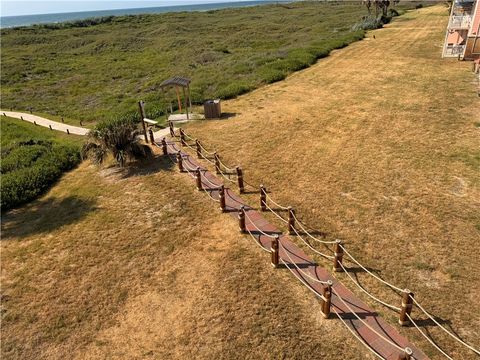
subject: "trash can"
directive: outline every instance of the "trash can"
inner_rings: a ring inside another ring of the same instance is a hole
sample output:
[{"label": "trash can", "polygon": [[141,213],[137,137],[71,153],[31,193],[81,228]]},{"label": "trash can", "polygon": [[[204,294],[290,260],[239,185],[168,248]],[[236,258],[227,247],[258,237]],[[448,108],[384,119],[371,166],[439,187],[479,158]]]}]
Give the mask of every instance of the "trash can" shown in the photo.
[{"label": "trash can", "polygon": [[204,110],[205,118],[208,119],[220,118],[221,116],[221,106],[220,99],[217,99],[213,100],[208,100],[204,102]]}]

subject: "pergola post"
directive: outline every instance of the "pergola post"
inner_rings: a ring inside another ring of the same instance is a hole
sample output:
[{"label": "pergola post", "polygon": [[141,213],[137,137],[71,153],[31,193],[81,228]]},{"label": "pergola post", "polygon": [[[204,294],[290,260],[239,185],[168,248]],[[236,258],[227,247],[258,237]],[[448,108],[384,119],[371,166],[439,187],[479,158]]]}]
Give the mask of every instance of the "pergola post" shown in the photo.
[{"label": "pergola post", "polygon": [[179,86],[175,85],[175,89],[177,97],[177,100],[180,113],[182,110],[182,106],[180,98],[179,89],[178,91],[178,87]]},{"label": "pergola post", "polygon": [[138,102],[139,106],[141,118],[141,121],[143,129],[144,134],[145,142],[148,143],[148,140],[146,127],[144,119],[146,117],[145,115],[144,102],[141,100]]},{"label": "pergola post", "polygon": [[185,103],[185,108],[186,112],[187,120],[189,120],[189,116],[188,103],[188,99],[186,94],[185,87],[182,87],[183,94]]}]

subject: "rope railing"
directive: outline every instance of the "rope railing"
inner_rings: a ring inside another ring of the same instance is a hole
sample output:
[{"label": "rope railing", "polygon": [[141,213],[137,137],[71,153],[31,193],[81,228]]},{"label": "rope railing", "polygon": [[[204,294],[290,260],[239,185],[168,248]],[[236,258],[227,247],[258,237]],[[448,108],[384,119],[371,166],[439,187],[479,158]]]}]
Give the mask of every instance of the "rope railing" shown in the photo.
[{"label": "rope railing", "polygon": [[295,227],[293,229],[296,234],[305,244],[310,249],[317,254],[330,260],[334,259],[334,256],[325,254],[319,251],[310,245],[298,232]]},{"label": "rope railing", "polygon": [[295,220],[296,224],[298,224],[302,230],[307,236],[316,241],[323,244],[332,244],[336,243],[336,240],[330,241],[320,239],[312,235],[306,228],[301,221],[299,221],[294,212],[293,215],[293,216]]},{"label": "rope railing", "polygon": [[415,322],[410,315],[407,314],[407,316],[409,320],[414,326],[431,345],[432,345],[441,353],[448,359],[453,360],[453,358],[451,357],[434,342],[427,334],[425,334]]},{"label": "rope railing", "polygon": [[354,316],[358,320],[365,326],[370,330],[376,334],[376,335],[387,343],[394,347],[398,350],[403,352],[405,348],[403,348],[379,332],[361,318],[333,288],[332,287],[332,292],[341,302]]},{"label": "rope railing", "polygon": [[478,355],[480,355],[480,351],[476,349],[472,346],[465,342],[457,336],[456,335],[452,333],[438,322],[435,318],[424,309],[417,300],[413,297],[412,299],[416,306],[431,320],[446,333],[455,340],[471,350],[472,351]]},{"label": "rope railing", "polygon": [[283,250],[291,264],[297,269],[297,271],[306,277],[313,281],[324,285],[328,284],[328,281],[324,281],[314,277],[307,273],[301,270],[301,269],[291,257],[289,254],[289,250],[283,245],[281,241],[279,243],[280,246]]},{"label": "rope railing", "polygon": [[253,225],[254,228],[263,235],[268,237],[271,238],[275,238],[276,236],[277,235],[273,235],[266,233],[262,230],[253,222],[249,216],[247,211],[245,211],[245,215],[247,219],[248,219],[251,225]]},{"label": "rope railing", "polygon": [[398,307],[390,304],[381,300],[370,293],[357,281],[350,274],[341,262],[339,264],[344,271],[348,278],[360,289],[371,298],[376,301],[385,306],[395,311],[399,312],[402,310]]},{"label": "rope railing", "polygon": [[[227,180],[235,184],[235,182],[227,176],[235,175],[222,172],[222,167],[227,171],[235,171],[236,169],[230,168],[216,156],[216,152],[209,152],[201,143],[183,131],[178,135],[173,131],[173,136],[177,137],[182,135],[187,138],[196,142],[202,151],[196,153],[216,167],[218,173]],[[352,262],[359,266],[365,273],[396,292],[404,293],[403,289],[383,279],[371,271],[352,255],[343,245],[339,244],[339,248],[347,255],[347,260]],[[480,355],[480,351],[473,346],[464,341],[443,326],[414,298],[412,293],[412,299],[415,305],[431,320],[447,334],[460,344],[464,346],[478,355]],[[338,265],[352,282],[364,293],[374,300],[395,311],[400,311],[403,309],[383,301],[369,292],[355,279],[351,275],[340,260]],[[308,230],[306,225],[298,219],[294,212],[291,212],[291,216],[302,231],[309,238],[321,244],[333,244],[338,241],[328,241],[317,238]],[[290,223],[267,204],[267,201],[282,210],[290,210],[290,208],[281,205],[274,200],[265,191],[266,201],[264,201],[265,208],[271,212],[284,223]],[[449,359],[452,358],[437,346],[432,339],[422,331],[418,325],[413,321],[409,312],[405,314],[408,319],[422,335],[438,350]],[[322,253],[313,247],[297,230],[295,226],[290,228],[302,241],[311,250],[317,254],[328,259],[336,258]],[[261,234],[270,238],[275,238],[275,235],[271,235],[261,230],[250,218],[247,213],[244,214],[249,221]],[[264,248],[259,239],[255,238],[251,231],[247,229],[250,235],[255,239],[257,244],[264,250],[270,252],[269,250]],[[204,153],[215,156],[216,163],[212,162]],[[255,190],[259,188],[244,180],[246,185]],[[194,151],[198,150],[183,141],[183,144]],[[204,176],[204,179],[212,185],[218,188],[218,185],[213,183]],[[192,176],[190,172],[197,170],[186,167],[187,172]],[[310,276],[298,268],[299,271],[307,277]],[[397,345],[395,347],[400,350],[404,350]],[[170,154],[168,154],[170,159],[174,162]],[[215,199],[209,194],[212,199],[218,201]],[[283,259],[280,260],[286,265]],[[291,272],[293,270],[287,266]],[[378,356],[380,354],[374,353]],[[293,261],[292,264],[296,265]]]}]

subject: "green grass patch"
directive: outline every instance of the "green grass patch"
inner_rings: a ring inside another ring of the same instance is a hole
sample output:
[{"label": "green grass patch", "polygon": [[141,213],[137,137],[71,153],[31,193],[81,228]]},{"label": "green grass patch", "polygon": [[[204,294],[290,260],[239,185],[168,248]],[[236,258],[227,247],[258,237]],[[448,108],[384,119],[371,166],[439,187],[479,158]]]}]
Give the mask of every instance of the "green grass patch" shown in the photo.
[{"label": "green grass patch", "polygon": [[5,211],[32,200],[49,188],[64,172],[73,168],[81,161],[79,152],[81,139],[73,135],[68,135],[43,128],[12,118],[2,117],[0,121],[1,129],[1,160],[0,164],[1,182],[1,210]]}]

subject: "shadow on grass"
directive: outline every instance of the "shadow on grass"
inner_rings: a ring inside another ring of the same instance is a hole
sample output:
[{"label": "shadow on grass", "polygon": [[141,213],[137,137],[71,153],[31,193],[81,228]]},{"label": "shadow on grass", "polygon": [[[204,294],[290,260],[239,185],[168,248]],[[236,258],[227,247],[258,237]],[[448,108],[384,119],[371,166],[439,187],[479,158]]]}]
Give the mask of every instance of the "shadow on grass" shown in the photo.
[{"label": "shadow on grass", "polygon": [[168,156],[161,155],[157,155],[149,159],[138,161],[132,162],[123,168],[115,164],[110,166],[108,166],[103,169],[104,173],[108,176],[115,176],[121,179],[124,179],[135,176],[144,176],[151,175],[157,173],[161,171],[170,171],[175,165]]},{"label": "shadow on grass", "polygon": [[83,199],[76,196],[71,196],[63,198],[50,198],[42,200],[37,200],[28,205],[18,209],[12,210],[3,215],[1,224],[2,236],[2,241],[8,240],[14,237],[22,238],[31,235],[49,232],[66,225],[74,223],[85,217],[89,213],[95,210],[95,201]]}]

